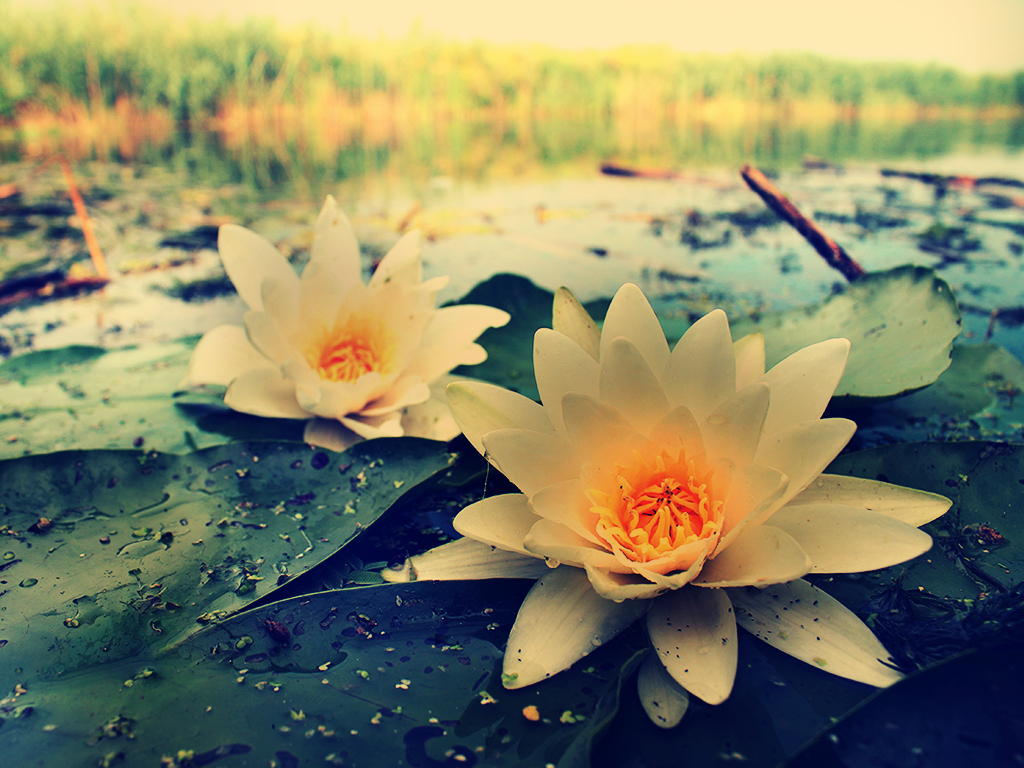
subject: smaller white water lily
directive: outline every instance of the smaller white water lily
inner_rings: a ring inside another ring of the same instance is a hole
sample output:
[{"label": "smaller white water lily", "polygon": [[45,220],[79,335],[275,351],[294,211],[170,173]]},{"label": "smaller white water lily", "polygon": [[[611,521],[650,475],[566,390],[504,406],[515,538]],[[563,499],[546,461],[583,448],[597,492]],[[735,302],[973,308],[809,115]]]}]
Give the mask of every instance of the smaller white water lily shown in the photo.
[{"label": "smaller white water lily", "polygon": [[472,444],[523,492],[489,497],[460,511],[454,526],[465,538],[411,558],[400,571],[384,572],[389,580],[537,576],[511,631],[502,668],[508,688],[529,685],[560,672],[643,616],[653,649],[638,675],[640,698],[653,723],[667,728],[679,722],[692,695],[714,705],[724,701],[731,691],[737,667],[737,625],[785,652],[834,674],[882,687],[900,678],[885,649],[854,613],[801,577],[811,573],[850,573],[887,567],[927,552],[932,539],[917,527],[943,514],[951,504],[943,497],[875,481],[821,474],[855,432],[852,421],[820,418],[843,373],[850,345],[846,339],[831,339],[800,350],[766,372],[763,337],[750,336],[733,343],[725,313],[717,309],[694,324],[671,350],[650,304],[636,285],[624,285],[613,298],[601,332],[572,295],[563,289],[556,296],[553,328],[535,334],[534,367],[542,404],[492,385],[465,381],[448,386],[451,411]]},{"label": "smaller white water lily", "polygon": [[277,248],[258,234],[234,224],[221,227],[217,246],[226,272],[249,310],[244,314],[244,326],[218,326],[204,335],[194,351],[182,387],[210,384],[228,387],[223,402],[234,410],[266,417],[307,420],[305,441],[340,451],[360,439],[407,435],[449,440],[460,431],[448,412],[441,390],[432,393],[430,385],[458,365],[478,364],[486,358],[486,351],[474,341],[485,329],[507,324],[509,314],[493,307],[470,305],[436,308],[438,291],[447,283],[447,276],[423,281],[419,234],[409,232],[386,254],[366,285],[362,280],[359,247],[351,224],[332,197],[328,197],[317,220],[311,257],[300,278]]}]

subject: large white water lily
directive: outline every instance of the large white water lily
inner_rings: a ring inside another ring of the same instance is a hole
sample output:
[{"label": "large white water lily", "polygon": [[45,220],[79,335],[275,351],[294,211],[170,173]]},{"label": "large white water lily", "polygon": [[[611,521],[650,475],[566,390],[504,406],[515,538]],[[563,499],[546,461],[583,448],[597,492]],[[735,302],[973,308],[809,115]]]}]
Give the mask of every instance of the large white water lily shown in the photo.
[{"label": "large white water lily", "polygon": [[802,578],[809,573],[857,572],[894,565],[928,551],[932,539],[917,527],[943,514],[951,503],[942,497],[880,482],[821,474],[856,430],[850,420],[821,417],[845,367],[850,342],[836,338],[802,349],[766,372],[763,339],[756,335],[733,342],[725,313],[717,309],[694,324],[671,351],[656,316],[640,289],[627,284],[614,296],[601,332],[567,290],[556,295],[553,329],[540,329],[535,336],[534,363],[542,404],[489,384],[462,382],[448,386],[452,413],[473,445],[523,492],[486,498],[458,513],[454,526],[465,538],[410,559],[390,580],[540,575],[520,610],[508,642],[503,669],[510,688],[528,685],[560,672],[642,616],[655,652],[638,674],[641,700],[654,723],[667,727],[679,722],[691,695],[715,705],[731,692],[737,665],[737,624],[783,651],[830,672],[881,687],[901,677],[887,662],[887,651],[853,613]]},{"label": "large white water lily", "polygon": [[432,395],[430,385],[457,365],[482,363],[487,352],[474,341],[486,328],[505,325],[510,316],[497,308],[469,305],[436,308],[437,293],[447,282],[446,276],[423,281],[419,236],[415,231],[404,236],[384,257],[366,285],[362,281],[359,248],[352,226],[333,198],[328,196],[317,220],[311,258],[299,277],[275,246],[254,232],[234,224],[221,227],[218,244],[224,268],[248,308],[243,326],[220,326],[205,334],[195,349],[182,386],[226,385],[225,404],[234,410],[267,417],[307,419],[306,441],[340,450],[363,438],[411,435],[447,440],[459,433],[439,390]]}]

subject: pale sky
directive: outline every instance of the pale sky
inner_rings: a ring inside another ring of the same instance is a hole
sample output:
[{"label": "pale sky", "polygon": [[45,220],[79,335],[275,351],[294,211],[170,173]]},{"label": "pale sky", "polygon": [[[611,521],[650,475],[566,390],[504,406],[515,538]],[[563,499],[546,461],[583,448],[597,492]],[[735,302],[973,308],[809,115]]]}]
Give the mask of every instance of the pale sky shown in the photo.
[{"label": "pale sky", "polygon": [[625,43],[663,43],[684,51],[732,52],[811,51],[845,59],[944,63],[971,72],[1024,70],[1024,0],[503,0],[226,0],[145,0],[185,14],[197,13],[205,17],[275,16],[285,25],[313,20],[329,28],[339,28],[346,18],[351,32],[372,36],[403,37],[418,18],[426,32],[438,32],[447,39],[482,39],[499,42],[531,41],[572,48],[606,48]]}]

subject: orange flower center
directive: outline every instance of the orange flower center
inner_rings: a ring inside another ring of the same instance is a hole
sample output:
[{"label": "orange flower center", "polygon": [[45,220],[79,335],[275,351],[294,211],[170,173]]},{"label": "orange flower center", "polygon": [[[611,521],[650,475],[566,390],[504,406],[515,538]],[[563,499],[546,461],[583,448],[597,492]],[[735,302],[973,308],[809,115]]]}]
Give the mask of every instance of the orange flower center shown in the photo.
[{"label": "orange flower center", "polygon": [[353,382],[368,373],[382,370],[381,358],[371,342],[362,335],[336,331],[326,335],[321,343],[313,345],[306,353],[307,360],[323,379],[332,381]]},{"label": "orange flower center", "polygon": [[613,550],[634,562],[646,562],[662,557],[687,544],[719,535],[722,523],[722,501],[715,498],[712,480],[713,470],[707,468],[702,460],[688,460],[684,452],[674,457],[665,449],[652,456],[645,456],[636,450],[629,465],[616,465],[616,472],[606,474],[600,488],[591,489],[589,495],[593,505],[590,510],[597,515],[596,532]]}]

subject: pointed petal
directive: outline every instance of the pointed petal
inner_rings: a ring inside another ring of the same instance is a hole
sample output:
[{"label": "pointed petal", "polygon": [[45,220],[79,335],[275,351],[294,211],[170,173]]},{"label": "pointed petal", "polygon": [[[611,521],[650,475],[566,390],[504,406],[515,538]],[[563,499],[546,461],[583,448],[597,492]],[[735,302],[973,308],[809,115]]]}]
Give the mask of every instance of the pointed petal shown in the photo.
[{"label": "pointed petal", "polygon": [[578,477],[558,483],[548,485],[530,497],[530,506],[539,517],[564,526],[594,544],[600,544],[601,540],[595,534],[596,515],[591,512],[592,502],[586,497],[582,484]]},{"label": "pointed petal", "polygon": [[600,361],[604,364],[609,345],[619,337],[626,337],[635,346],[652,370],[659,373],[663,370],[668,358],[669,350],[662,327],[649,303],[640,288],[628,282],[618,290],[609,307],[604,322],[601,338]]},{"label": "pointed petal", "polygon": [[719,704],[727,698],[732,689],[737,667],[737,631],[732,605],[724,590],[684,588],[658,598],[647,615],[647,626],[650,639],[660,661],[672,678],[692,694],[710,704]]},{"label": "pointed petal", "polygon": [[809,556],[813,565],[810,571],[818,573],[854,573],[883,568],[909,560],[929,550],[933,544],[930,536],[917,528],[885,515],[860,509],[827,504],[805,504],[796,506],[785,506],[770,517],[771,525],[789,533]]},{"label": "pointed petal", "polygon": [[720,403],[736,393],[736,360],[726,314],[721,310],[714,310],[693,324],[678,342],[672,352],[662,378],[665,391],[671,406],[687,405],[699,423],[715,410]]},{"label": "pointed petal", "polygon": [[228,388],[224,400],[226,405],[231,409],[260,416],[276,418],[308,419],[312,415],[300,407],[295,398],[295,384],[281,375],[280,370],[269,368],[249,370],[237,377]]},{"label": "pointed petal", "polygon": [[628,339],[620,337],[603,346],[600,370],[600,399],[617,410],[642,434],[646,435],[671,409],[659,382],[637,347]]},{"label": "pointed petal", "polygon": [[401,420],[405,436],[420,437],[448,442],[462,432],[454,419],[448,406],[444,391],[445,386],[451,381],[449,377],[443,377],[429,385],[430,397],[424,402],[405,407],[402,413]]},{"label": "pointed petal", "polygon": [[421,253],[421,237],[419,231],[413,230],[404,235],[388,252],[380,262],[369,280],[369,287],[381,286],[389,283],[411,287],[419,286],[423,280]]},{"label": "pointed petal", "polygon": [[648,654],[638,671],[638,694],[642,705],[651,722],[658,727],[667,729],[675,727],[685,715],[689,705],[689,693],[674,680],[654,654]]},{"label": "pointed petal", "polygon": [[525,549],[523,542],[530,529],[539,519],[530,508],[526,497],[521,494],[505,494],[486,498],[463,509],[454,519],[453,526],[462,535],[491,546],[531,557],[537,557]]},{"label": "pointed petal", "polygon": [[264,310],[273,320],[280,334],[287,339],[292,339],[297,335],[299,328],[299,315],[300,283],[294,280],[284,281],[269,279],[265,279],[261,286],[261,298]]},{"label": "pointed petal", "polygon": [[765,383],[757,383],[739,391],[734,395],[718,405],[701,426],[701,431],[709,458],[728,457],[739,465],[748,464],[753,460],[761,435],[765,417],[769,408],[770,390]]},{"label": "pointed petal", "polygon": [[262,236],[242,227],[228,224],[220,227],[218,239],[218,248],[224,268],[239,295],[251,310],[263,310],[261,291],[263,280],[270,279],[297,285],[298,277],[281,252]]},{"label": "pointed petal", "polygon": [[568,288],[560,287],[556,292],[554,297],[552,326],[553,330],[568,337],[587,353],[596,362],[599,358],[601,333],[597,325],[574,295]]},{"label": "pointed petal", "polygon": [[281,334],[272,317],[266,311],[255,311],[249,310],[243,317],[247,336],[251,343],[259,352],[276,366],[280,366],[295,355],[295,350]]},{"label": "pointed petal", "polygon": [[650,438],[663,448],[674,452],[682,450],[689,456],[693,457],[705,453],[705,445],[701,430],[689,409],[684,406],[679,406],[670,411],[654,428],[650,434]]},{"label": "pointed petal", "polygon": [[562,418],[562,399],[566,393],[572,392],[599,397],[600,368],[597,362],[569,337],[549,329],[541,328],[535,334],[533,359],[537,386],[541,401],[548,413],[550,421],[561,436],[568,437]]},{"label": "pointed petal", "polygon": [[484,361],[487,356],[486,350],[474,342],[486,329],[506,325],[510,316],[502,310],[482,305],[455,305],[437,310],[430,319],[422,336],[419,346],[412,354],[406,367],[406,372],[421,375],[425,381],[431,381],[460,365],[474,365]]},{"label": "pointed petal", "polygon": [[852,477],[822,474],[803,491],[790,501],[787,508],[803,504],[831,503],[843,506],[857,507],[880,513],[914,526],[920,526],[935,519],[945,513],[950,507],[952,502],[944,496],[868,479]]},{"label": "pointed petal", "polygon": [[380,397],[367,404],[360,412],[363,416],[372,416],[381,415],[408,406],[423,403],[431,397],[430,387],[418,376],[403,376],[391,384],[387,391]]},{"label": "pointed petal", "polygon": [[503,665],[503,674],[510,679],[506,688],[518,688],[530,685],[564,670],[626,628],[647,611],[647,601],[632,601],[617,603],[603,599],[593,591],[585,574],[577,568],[559,567],[544,575],[527,594],[509,637]]},{"label": "pointed petal", "polygon": [[851,421],[844,419],[823,419],[798,424],[772,436],[763,435],[754,459],[755,463],[773,467],[784,473],[789,479],[789,487],[774,507],[780,507],[806,488],[831,462],[849,441],[856,429],[856,425]]},{"label": "pointed petal", "polygon": [[325,273],[331,274],[333,284],[349,287],[362,282],[359,246],[352,226],[348,218],[338,206],[333,196],[327,196],[316,223],[314,238],[309,264],[315,264]]},{"label": "pointed petal", "polygon": [[358,414],[339,418],[340,423],[365,439],[372,439],[384,437],[402,437],[403,433],[399,413],[391,413],[383,416],[371,417],[364,417]]},{"label": "pointed petal", "polygon": [[753,333],[745,336],[735,342],[733,346],[736,359],[736,387],[738,391],[758,381],[765,374],[765,347],[763,334]]},{"label": "pointed petal", "polygon": [[358,442],[362,442],[363,438],[337,421],[332,419],[315,418],[307,421],[304,430],[303,441],[309,444],[325,448],[337,452],[342,452]]},{"label": "pointed petal", "polygon": [[227,386],[237,377],[247,371],[260,368],[273,370],[273,366],[249,341],[244,329],[240,326],[224,325],[215,328],[203,335],[192,353],[185,376],[179,386],[184,388],[208,384]]},{"label": "pointed petal", "polygon": [[616,601],[654,598],[665,593],[687,586],[700,572],[706,561],[707,549],[696,557],[693,565],[685,571],[678,571],[665,575],[645,568],[640,564],[633,564],[634,573],[620,573],[589,566],[585,566],[589,578],[596,592],[606,599]]},{"label": "pointed petal", "polygon": [[619,566],[616,557],[604,548],[594,544],[562,525],[546,520],[540,520],[532,526],[524,541],[527,551],[543,557],[552,565],[564,564],[575,567],[591,567],[606,570],[616,570]]},{"label": "pointed petal", "polygon": [[409,558],[397,569],[387,568],[381,574],[385,581],[393,583],[432,580],[442,581],[509,578],[539,578],[550,571],[542,559],[497,549],[469,538],[461,538]]},{"label": "pointed petal", "polygon": [[574,452],[568,442],[560,438],[526,429],[501,429],[486,433],[483,437],[486,458],[495,466],[526,495],[531,496],[546,486],[579,476],[579,465]]},{"label": "pointed petal", "polygon": [[718,551],[725,550],[747,525],[777,506],[777,502],[784,494],[789,484],[788,477],[774,468],[757,465],[745,465],[740,467],[733,473],[728,497],[725,502],[723,531],[718,544]]},{"label": "pointed petal", "polygon": [[849,353],[850,343],[847,339],[837,338],[820,342],[804,348],[792,354],[769,370],[762,379],[771,386],[771,401],[763,432],[763,439],[768,438],[794,425],[820,418],[843,374]]},{"label": "pointed petal", "polygon": [[775,585],[762,589],[744,587],[727,590],[736,610],[736,619],[739,625],[777,649],[833,674],[884,688],[903,676],[882,662],[890,660],[889,654],[864,623],[835,599],[801,579],[785,584]]},{"label": "pointed petal", "polygon": [[502,428],[525,428],[554,436],[555,432],[543,406],[521,395],[491,384],[480,382],[459,381],[449,385],[446,390],[448,403],[456,421],[471,443],[480,453],[485,454],[482,439],[483,434]]},{"label": "pointed petal", "polygon": [[811,570],[812,560],[792,536],[772,525],[747,526],[725,549],[719,549],[713,559],[709,560],[693,583],[705,587],[728,587],[773,584],[787,582],[804,576]]},{"label": "pointed petal", "polygon": [[634,446],[646,439],[640,436],[631,424],[613,407],[592,397],[575,393],[569,393],[563,397],[562,414],[568,435],[578,455],[582,467],[604,467],[611,469],[616,459],[627,456]]}]

